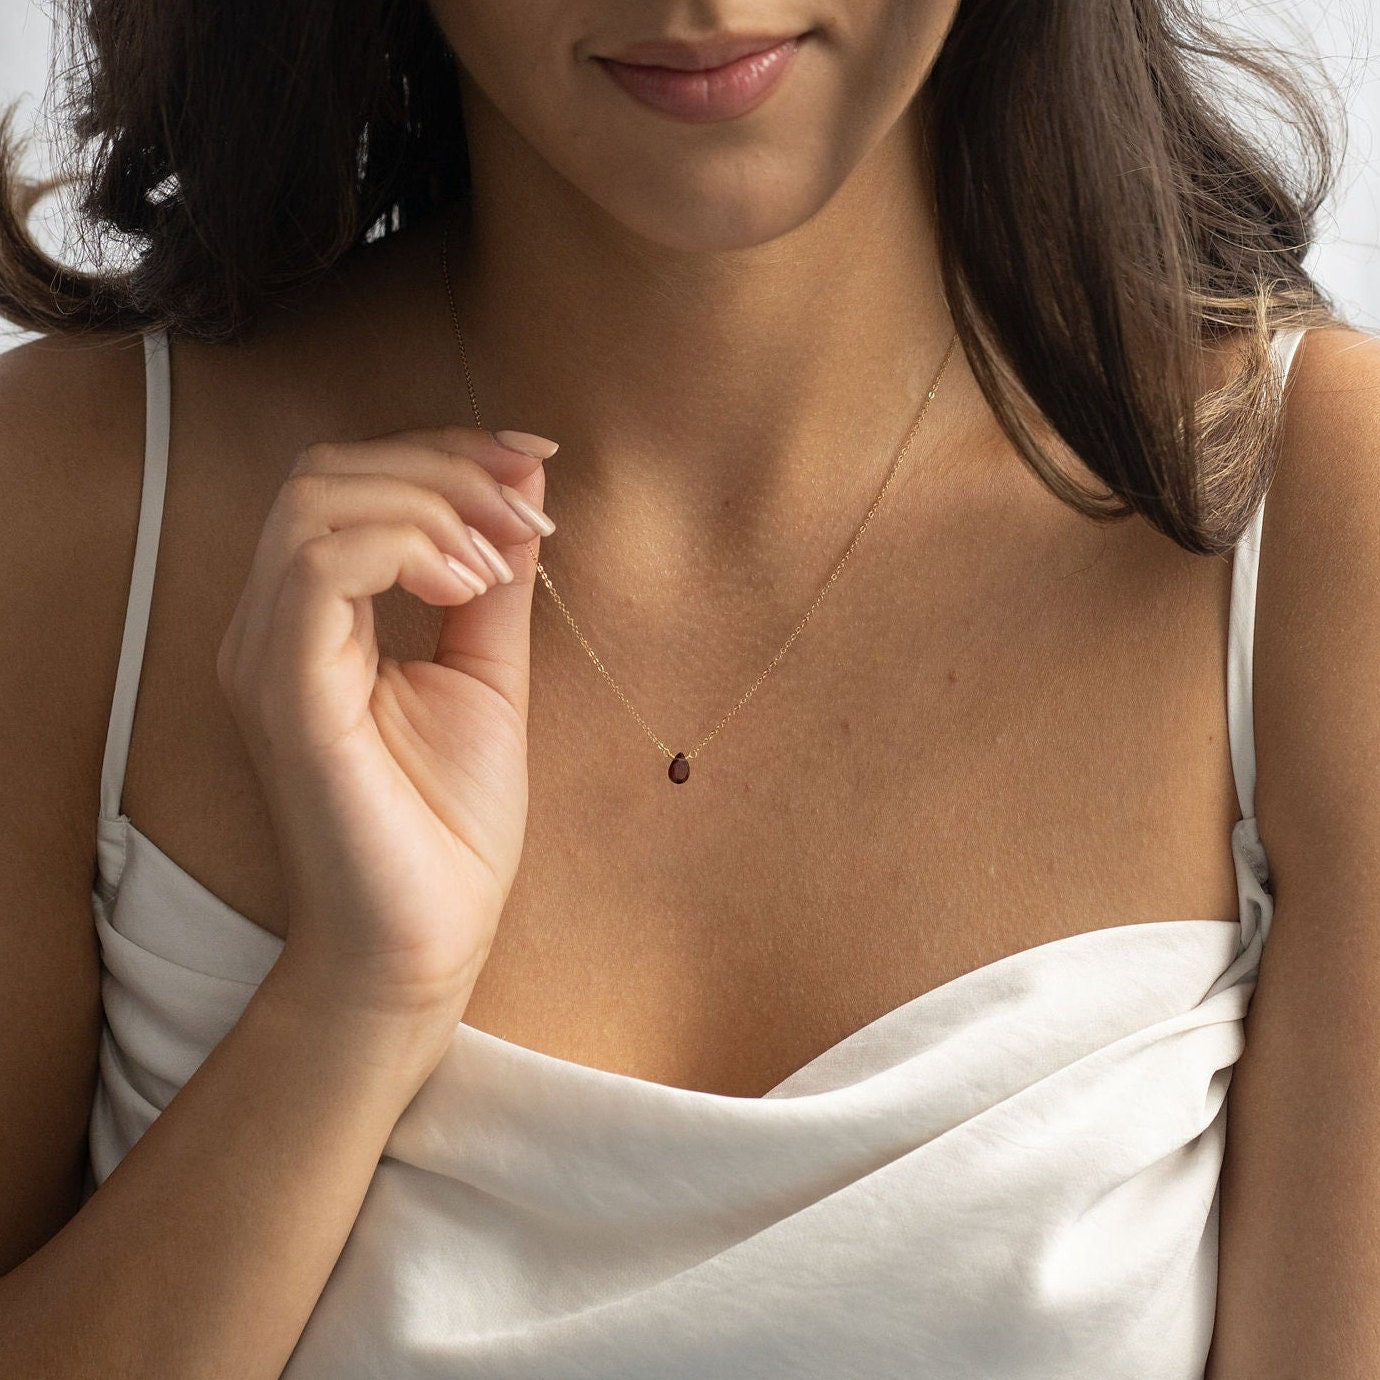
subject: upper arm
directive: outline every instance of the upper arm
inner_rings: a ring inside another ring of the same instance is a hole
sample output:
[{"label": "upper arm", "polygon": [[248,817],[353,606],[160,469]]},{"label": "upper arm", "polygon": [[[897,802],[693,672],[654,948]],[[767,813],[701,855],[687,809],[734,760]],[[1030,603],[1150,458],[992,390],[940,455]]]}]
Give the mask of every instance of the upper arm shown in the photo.
[{"label": "upper arm", "polygon": [[133,552],[142,465],[143,363],[140,338],[97,336],[74,340],[44,338],[0,353],[0,489],[5,497],[0,535],[0,868],[0,1274],[15,1266],[51,1237],[75,1211],[81,1187],[100,1026],[99,962],[90,906],[100,765]]},{"label": "upper arm", "polygon": [[1281,458],[1264,512],[1256,618],[1254,692],[1257,769],[1256,816],[1270,866],[1274,913],[1228,1099],[1226,1154],[1222,1173],[1217,1321],[1208,1371],[1209,1380],[1270,1380],[1305,1376],[1344,1380],[1380,1375],[1380,740],[1380,340],[1351,330],[1325,329],[1304,336],[1291,378]]}]

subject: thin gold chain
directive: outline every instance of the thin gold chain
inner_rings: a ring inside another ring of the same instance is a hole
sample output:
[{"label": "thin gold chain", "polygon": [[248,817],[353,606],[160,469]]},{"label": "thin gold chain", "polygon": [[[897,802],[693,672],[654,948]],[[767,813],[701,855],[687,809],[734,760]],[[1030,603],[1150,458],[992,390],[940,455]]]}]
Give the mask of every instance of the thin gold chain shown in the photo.
[{"label": "thin gold chain", "polygon": [[[536,569],[586,653],[622,702],[656,746],[668,757],[683,756],[687,761],[696,757],[700,751],[741,708],[776,666],[809,620],[835,581],[881,503],[933,401],[958,338],[956,332],[950,342],[917,417],[885,481],[850,543],[812,604],[782,647],[748,690],[710,732],[691,751],[675,755],[641,717],[590,646],[540,562],[536,560]],[[476,425],[483,428],[458,317],[448,265],[449,223],[442,240],[442,267],[452,319]]]}]

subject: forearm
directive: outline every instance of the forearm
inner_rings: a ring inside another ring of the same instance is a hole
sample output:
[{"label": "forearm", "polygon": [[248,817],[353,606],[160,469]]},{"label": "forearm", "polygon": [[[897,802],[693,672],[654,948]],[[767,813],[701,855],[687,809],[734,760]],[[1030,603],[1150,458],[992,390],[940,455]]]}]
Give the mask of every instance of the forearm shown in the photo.
[{"label": "forearm", "polygon": [[274,971],[265,980],[234,1027],[79,1212],[40,1250],[0,1280],[0,1371],[16,1380],[86,1376],[277,1377],[284,1368],[347,1238],[390,1132],[439,1055],[436,1027],[386,1018],[326,1018],[298,1004]]}]

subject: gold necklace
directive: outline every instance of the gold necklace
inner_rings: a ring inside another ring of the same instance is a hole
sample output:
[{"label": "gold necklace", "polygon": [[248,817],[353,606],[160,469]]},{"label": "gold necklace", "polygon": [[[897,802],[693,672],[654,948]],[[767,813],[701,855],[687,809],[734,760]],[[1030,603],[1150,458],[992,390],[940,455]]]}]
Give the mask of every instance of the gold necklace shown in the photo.
[{"label": "gold necklace", "polygon": [[[536,561],[536,569],[586,653],[625,706],[662,753],[671,758],[668,775],[672,782],[682,784],[689,778],[689,763],[737,712],[777,664],[813,614],[854,549],[888,489],[935,396],[958,337],[955,332],[917,417],[882,487],[850,543],[807,612],[773,659],[737,703],[702,740],[689,751],[672,753],[640,716],[589,645],[540,562]],[[447,223],[442,242],[442,267],[452,319],[476,425],[482,427],[455,303],[448,266],[448,244],[450,227]]]}]

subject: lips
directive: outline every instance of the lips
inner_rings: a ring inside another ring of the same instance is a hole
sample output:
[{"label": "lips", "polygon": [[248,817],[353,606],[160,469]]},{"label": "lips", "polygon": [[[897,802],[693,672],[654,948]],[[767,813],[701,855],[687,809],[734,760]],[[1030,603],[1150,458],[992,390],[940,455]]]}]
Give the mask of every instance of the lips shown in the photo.
[{"label": "lips", "polygon": [[[674,119],[691,123],[702,123],[741,116],[761,105],[783,80],[809,33],[780,39],[734,38],[691,45],[663,42],[641,44],[622,50],[623,57],[597,57],[600,66],[617,85],[644,105]],[[720,55],[737,49],[738,55],[725,61]],[[623,60],[631,52],[644,59],[636,62]],[[649,54],[660,60],[654,64],[645,60]],[[719,65],[703,66],[707,60],[716,60]],[[775,46],[756,47],[764,41]]]},{"label": "lips", "polygon": [[725,65],[746,56],[778,47],[792,38],[801,38],[804,34],[786,34],[772,35],[756,34],[752,35],[726,35],[698,40],[650,40],[632,44],[618,52],[601,56],[626,65],[655,66],[687,71],[706,70]]}]

